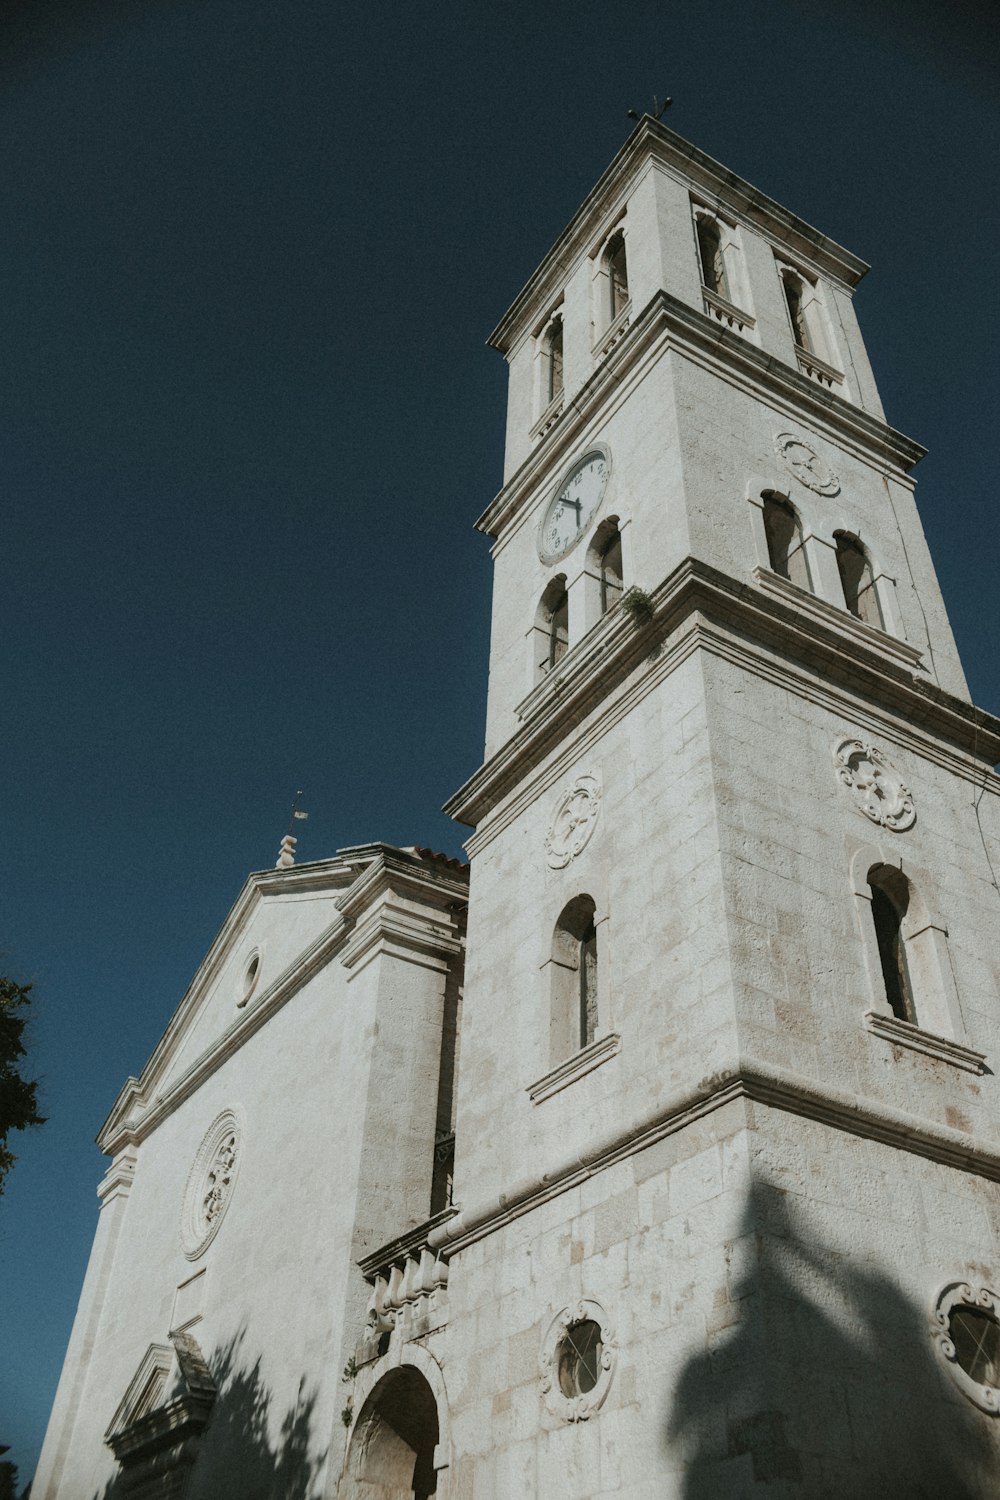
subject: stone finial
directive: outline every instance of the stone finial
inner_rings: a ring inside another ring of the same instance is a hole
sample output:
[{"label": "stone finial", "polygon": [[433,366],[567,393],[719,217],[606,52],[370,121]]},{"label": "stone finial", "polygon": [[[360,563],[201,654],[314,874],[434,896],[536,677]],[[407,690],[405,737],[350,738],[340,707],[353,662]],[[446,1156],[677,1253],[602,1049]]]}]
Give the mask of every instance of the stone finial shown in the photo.
[{"label": "stone finial", "polygon": [[290,834],[283,837],[280,844],[279,854],[276,864],[276,868],[283,869],[291,868],[295,862],[295,848],[298,840]]}]

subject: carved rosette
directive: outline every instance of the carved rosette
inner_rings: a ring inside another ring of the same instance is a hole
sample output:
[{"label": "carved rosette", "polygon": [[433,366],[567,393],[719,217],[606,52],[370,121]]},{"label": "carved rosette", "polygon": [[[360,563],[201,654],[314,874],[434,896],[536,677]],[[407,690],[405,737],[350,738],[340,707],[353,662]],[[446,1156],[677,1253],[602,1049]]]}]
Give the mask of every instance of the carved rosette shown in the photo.
[{"label": "carved rosette", "polygon": [[208,1248],[218,1231],[232,1196],[242,1155],[242,1130],[240,1121],[233,1110],[226,1110],[216,1118],[203,1139],[189,1174],[184,1197],[181,1230],[184,1253],[188,1259],[196,1259]]},{"label": "carved rosette", "polygon": [[[539,1357],[540,1387],[547,1409],[562,1421],[575,1422],[587,1420],[600,1408],[607,1396],[616,1366],[618,1346],[609,1315],[601,1304],[591,1299],[580,1299],[560,1309],[551,1320],[543,1335]],[[570,1397],[564,1394],[559,1381],[559,1366],[565,1338],[569,1329],[582,1322],[596,1322],[601,1332],[600,1366],[593,1389]]]},{"label": "carved rosette", "polygon": [[840,492],[840,480],[830,466],[805,442],[793,433],[783,432],[776,435],[774,440],[775,452],[788,469],[803,485],[821,495],[832,496]]},{"label": "carved rosette", "polygon": [[583,850],[593,833],[600,808],[601,789],[596,777],[582,774],[560,797],[552,813],[545,839],[546,860],[551,869],[562,869]]},{"label": "carved rosette", "polygon": [[957,1309],[967,1308],[1000,1322],[1000,1294],[986,1286],[975,1287],[965,1282],[953,1282],[944,1287],[938,1296],[931,1314],[931,1335],[938,1354],[952,1379],[967,1398],[982,1410],[993,1415],[1000,1414],[1000,1390],[995,1385],[978,1382],[958,1363],[956,1347],[952,1333],[952,1318]]},{"label": "carved rosette", "polygon": [[912,794],[881,750],[869,743],[853,737],[838,741],[834,747],[834,765],[839,778],[849,790],[859,810],[873,822],[892,831],[903,832],[915,823],[916,815]]}]

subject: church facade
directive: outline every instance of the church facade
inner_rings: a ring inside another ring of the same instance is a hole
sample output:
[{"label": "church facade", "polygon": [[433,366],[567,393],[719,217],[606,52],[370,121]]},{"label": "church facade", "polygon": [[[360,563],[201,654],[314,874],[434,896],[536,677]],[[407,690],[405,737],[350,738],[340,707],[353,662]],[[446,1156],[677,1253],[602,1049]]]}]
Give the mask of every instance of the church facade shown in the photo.
[{"label": "church facade", "polygon": [[99,1137],[110,1158],[93,1250],[32,1500],[300,1496],[328,1500],[730,1500],[995,1495],[1000,1481],[1000,1035],[998,721],[972,706],[912,496],[919,446],[887,425],[852,305],[863,262],[659,123],[645,116],[491,336],[511,368],[503,488],[477,524],[493,541],[495,577],[485,762],[447,807],[471,832],[469,867],[426,850],[373,844],[251,877],[143,1074],[128,1080]]}]

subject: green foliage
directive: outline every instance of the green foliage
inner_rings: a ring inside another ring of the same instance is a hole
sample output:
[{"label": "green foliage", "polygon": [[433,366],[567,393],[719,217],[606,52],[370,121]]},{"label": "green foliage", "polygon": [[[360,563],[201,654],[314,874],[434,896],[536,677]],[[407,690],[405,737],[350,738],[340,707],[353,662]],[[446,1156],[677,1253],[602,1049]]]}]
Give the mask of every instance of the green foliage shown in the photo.
[{"label": "green foliage", "polygon": [[341,1379],[346,1383],[352,1382],[358,1375],[360,1368],[355,1357],[352,1355],[345,1366]]},{"label": "green foliage", "polygon": [[352,1406],[350,1403],[344,1407],[341,1413],[341,1419],[343,1424],[346,1428],[350,1427],[353,1419],[353,1413]]},{"label": "green foliage", "polygon": [[653,617],[654,607],[652,598],[648,593],[636,586],[632,586],[625,592],[620,601],[620,606],[636,626],[646,625]]},{"label": "green foliage", "polygon": [[5,1176],[17,1159],[7,1147],[8,1132],[44,1123],[44,1118],[38,1113],[36,1096],[37,1082],[30,1082],[21,1075],[17,1064],[26,1054],[21,1038],[27,1018],[21,1013],[30,1002],[31,985],[21,985],[11,979],[0,976],[0,1193],[2,1193]]}]

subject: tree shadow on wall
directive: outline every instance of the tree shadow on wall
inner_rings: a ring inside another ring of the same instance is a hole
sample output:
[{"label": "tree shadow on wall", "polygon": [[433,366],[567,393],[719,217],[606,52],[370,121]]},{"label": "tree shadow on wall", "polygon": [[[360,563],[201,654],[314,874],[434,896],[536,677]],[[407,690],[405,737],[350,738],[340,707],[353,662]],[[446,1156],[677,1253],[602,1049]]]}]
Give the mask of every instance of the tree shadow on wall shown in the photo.
[{"label": "tree shadow on wall", "polygon": [[740,1238],[730,1244],[729,1305],[721,1291],[717,1300],[736,1320],[717,1334],[712,1348],[689,1359],[678,1383],[664,1441],[673,1461],[686,1461],[682,1500],[735,1500],[758,1494],[773,1500],[791,1500],[984,1500],[1000,1491],[998,1419],[980,1412],[955,1388],[932,1346],[928,1311],[909,1300],[891,1279],[825,1248],[798,1221],[785,1192],[759,1183],[749,1191]]},{"label": "tree shadow on wall", "polygon": [[[261,1374],[261,1357],[251,1360],[245,1349],[245,1331],[206,1358],[217,1390],[205,1429],[182,1445],[166,1446],[156,1466],[164,1473],[186,1470],[182,1494],[194,1500],[318,1500],[318,1479],[326,1457],[326,1448],[317,1449],[313,1438],[316,1393],[307,1391],[303,1376],[294,1405],[278,1418],[271,1393]],[[93,1500],[125,1500],[145,1492],[123,1468]]]}]

